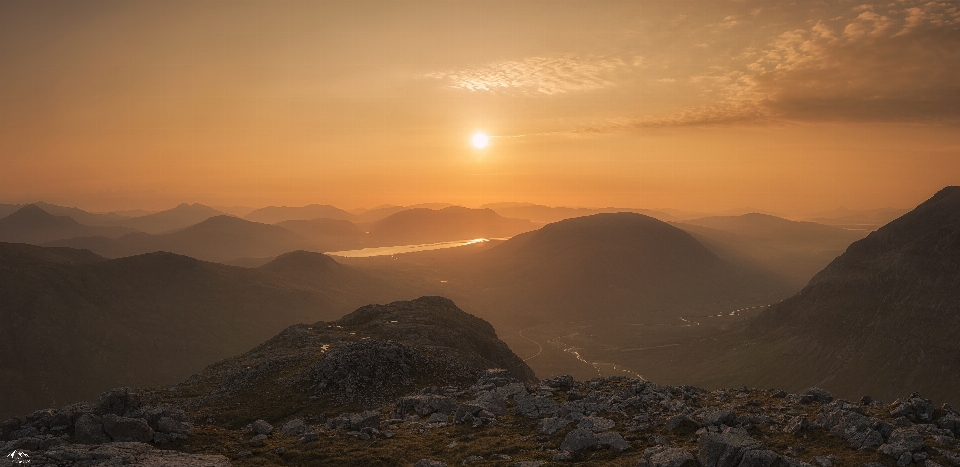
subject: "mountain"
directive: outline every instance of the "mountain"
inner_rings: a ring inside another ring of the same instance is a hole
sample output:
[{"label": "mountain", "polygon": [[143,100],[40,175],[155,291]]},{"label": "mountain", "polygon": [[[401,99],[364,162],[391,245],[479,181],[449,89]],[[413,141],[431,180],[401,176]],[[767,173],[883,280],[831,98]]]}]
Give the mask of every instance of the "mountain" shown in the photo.
[{"label": "mountain", "polygon": [[524,219],[512,219],[503,217],[490,209],[474,209],[452,206],[437,210],[425,208],[417,208],[404,210],[367,225],[367,229],[370,233],[371,241],[381,245],[398,245],[427,243],[468,239],[509,237],[537,228],[536,224]]},{"label": "mountain", "polygon": [[672,224],[689,232],[720,257],[735,262],[740,262],[768,270],[794,285],[798,291],[819,271],[842,253],[851,243],[864,237],[868,232],[848,230],[809,222],[794,221],[765,214],[752,213],[738,216],[716,216],[684,221]]},{"label": "mountain", "polygon": [[472,296],[471,304],[498,315],[496,325],[507,321],[536,323],[565,319],[591,319],[656,311],[680,314],[682,310],[721,302],[748,303],[782,293],[787,289],[783,283],[758,271],[732,264],[718,257],[687,232],[651,217],[634,213],[610,213],[574,218],[547,225],[538,230],[519,235],[497,246],[477,254],[468,267],[474,270],[465,277],[464,293]]},{"label": "mountain", "polygon": [[0,418],[47,405],[92,398],[104,390],[119,385],[164,385],[174,383],[214,362],[245,351],[292,324],[339,317],[362,304],[400,298],[401,294],[380,280],[315,253],[306,261],[297,254],[275,260],[273,266],[256,269],[231,267],[164,252],[109,260],[81,250],[0,243],[0,362],[0,375]]},{"label": "mountain", "polygon": [[900,395],[906,388],[955,403],[960,402],[960,344],[956,337],[960,332],[960,211],[960,187],[947,187],[914,209],[855,243],[814,277],[800,292],[765,311],[757,318],[746,335],[737,337],[726,353],[705,363],[699,381],[720,385],[732,381],[757,386],[778,385],[789,388],[818,385],[850,397],[866,394],[887,399]]},{"label": "mountain", "polygon": [[612,207],[602,208],[586,208],[554,207],[525,203],[493,203],[481,206],[482,209],[491,209],[504,217],[524,219],[542,223],[552,223],[566,219],[602,213],[631,212],[643,214],[665,221],[675,220],[673,216],[665,212],[652,210],[629,208],[616,208]]},{"label": "mountain", "polygon": [[423,203],[419,204],[406,206],[387,205],[383,205],[367,210],[355,210],[356,218],[352,220],[357,223],[363,223],[374,222],[405,210],[422,208],[427,209],[438,210],[454,206],[448,203]]},{"label": "mountain", "polygon": [[74,207],[61,206],[40,201],[34,204],[50,214],[57,216],[67,216],[82,224],[90,226],[122,226],[124,221],[132,217],[132,216],[113,212],[109,213],[93,213]]},{"label": "mountain", "polygon": [[11,214],[0,219],[0,241],[39,244],[55,240],[87,236],[100,236],[110,238],[116,238],[131,233],[132,229],[121,227],[101,227],[82,225],[71,217],[63,216],[55,216],[47,212],[36,205],[31,204],[23,207]]},{"label": "mountain", "polygon": [[281,227],[253,222],[229,216],[222,215],[212,217],[194,225],[170,233],[154,235],[142,233],[133,233],[113,240],[100,237],[75,238],[48,243],[47,246],[57,246],[88,249],[98,254],[111,258],[115,258],[159,251],[176,253],[204,260],[221,262],[242,257],[262,257],[273,256],[294,250],[311,247],[311,241]]},{"label": "mountain", "polygon": [[359,248],[366,242],[370,240],[364,229],[349,221],[324,218],[307,220],[289,220],[274,224],[295,233],[315,243],[320,251],[335,251]]},{"label": "mountain", "polygon": [[143,389],[118,386],[91,402],[41,410],[0,423],[0,445],[14,462],[25,459],[38,465],[79,466],[183,466],[226,467],[233,465],[337,466],[342,467],[393,466],[435,467],[465,465],[534,467],[544,465],[683,467],[757,466],[784,467],[828,464],[842,459],[843,465],[911,465],[922,460],[927,467],[960,465],[956,445],[960,430],[960,413],[947,403],[939,407],[915,393],[887,405],[866,397],[856,404],[836,398],[829,391],[814,387],[793,395],[781,390],[738,387],[710,391],[689,385],[665,386],[639,378],[616,376],[577,381],[568,374],[541,380],[498,338],[490,324],[459,309],[452,301],[441,297],[422,297],[416,300],[363,307],[336,321],[294,325],[246,353],[213,364],[178,385]]},{"label": "mountain", "polygon": [[13,204],[0,204],[0,218],[5,217],[22,208],[25,205]]},{"label": "mountain", "polygon": [[174,208],[156,213],[138,217],[125,219],[119,224],[143,232],[155,234],[162,233],[184,228],[204,221],[212,217],[225,215],[224,213],[200,204],[189,204],[183,203]]},{"label": "mountain", "polygon": [[271,206],[254,210],[245,216],[244,218],[251,221],[270,224],[291,220],[307,220],[321,218],[326,218],[340,220],[353,220],[355,216],[348,212],[332,206],[326,205],[311,204],[303,207]]}]

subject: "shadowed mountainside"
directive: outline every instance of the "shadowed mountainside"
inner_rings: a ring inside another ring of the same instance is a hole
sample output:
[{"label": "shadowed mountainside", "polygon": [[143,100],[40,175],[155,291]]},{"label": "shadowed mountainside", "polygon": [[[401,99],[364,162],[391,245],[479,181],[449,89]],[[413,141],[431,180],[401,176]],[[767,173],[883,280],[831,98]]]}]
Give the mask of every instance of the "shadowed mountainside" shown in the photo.
[{"label": "shadowed mountainside", "polygon": [[39,244],[56,240],[90,236],[100,236],[108,238],[116,238],[134,232],[133,229],[122,227],[108,227],[83,225],[70,217],[53,215],[32,204],[23,207],[9,215],[0,219],[0,241],[7,242]]},{"label": "shadowed mountainside", "polygon": [[277,255],[294,250],[306,248],[314,249],[314,244],[307,239],[279,226],[257,223],[229,216],[217,216],[174,232],[156,235],[141,233],[130,234],[116,239],[108,239],[95,237],[77,238],[48,243],[49,246],[59,246],[86,249],[107,257],[116,258],[158,251],[166,251],[209,261],[225,261],[242,257],[264,257]]},{"label": "shadowed mountainside", "polygon": [[790,389],[812,384],[820,385],[849,397],[866,394],[889,399],[909,389],[952,402],[960,402],[960,340],[955,338],[960,332],[960,225],[960,187],[947,187],[915,209],[851,245],[845,252],[814,277],[802,291],[765,311],[753,322],[746,335],[733,338],[726,353],[717,358],[709,359],[700,367],[699,381],[716,386],[736,383],[760,386],[778,385]]},{"label": "shadowed mountainside", "polygon": [[546,223],[551,223],[571,218],[580,217],[602,213],[630,212],[642,214],[664,221],[674,220],[674,216],[661,211],[631,208],[616,208],[612,207],[602,208],[585,208],[555,207],[524,203],[491,203],[480,207],[490,209],[505,217],[527,219],[535,222]]},{"label": "shadowed mountainside", "polygon": [[294,323],[336,318],[362,304],[386,301],[402,297],[379,279],[338,263],[323,255],[298,252],[285,255],[259,270],[231,267],[168,253],[154,253],[108,261],[87,251],[0,243],[0,370],[4,377],[0,381],[0,416],[95,396],[101,391],[119,384],[156,385],[173,383],[215,361],[241,352]]},{"label": "shadowed mountainside", "polygon": [[719,303],[752,303],[786,293],[787,285],[760,272],[732,264],[716,256],[688,233],[648,216],[632,213],[612,213],[569,219],[520,235],[464,261],[464,268],[473,270],[466,274],[465,285],[455,290],[472,296],[470,302],[480,309],[487,310],[482,316],[499,324],[508,317],[512,322],[543,322],[553,320],[579,320],[633,314],[656,310],[677,310]]},{"label": "shadowed mountainside", "polygon": [[223,216],[224,213],[198,203],[190,204],[183,203],[174,208],[148,215],[124,219],[119,224],[143,232],[155,234],[162,233],[184,228],[201,222],[216,216]]},{"label": "shadowed mountainside", "polygon": [[690,233],[719,256],[732,262],[747,264],[770,271],[788,281],[799,290],[819,271],[845,250],[850,244],[866,235],[867,231],[854,231],[808,222],[793,221],[765,214],[752,213],[739,216],[719,216],[685,221],[674,225]]}]

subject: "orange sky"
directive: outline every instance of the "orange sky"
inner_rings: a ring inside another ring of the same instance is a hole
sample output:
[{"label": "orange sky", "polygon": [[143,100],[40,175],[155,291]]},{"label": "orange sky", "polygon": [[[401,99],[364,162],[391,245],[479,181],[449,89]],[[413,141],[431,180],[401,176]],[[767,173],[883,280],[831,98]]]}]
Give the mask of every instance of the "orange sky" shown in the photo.
[{"label": "orange sky", "polygon": [[[147,2],[42,2],[13,0],[0,6],[0,202],[48,201],[98,210],[137,208],[162,209],[184,201],[214,205],[327,204],[348,207],[447,201],[471,206],[498,201],[527,201],[553,205],[657,207],[712,211],[748,207],[788,214],[835,208],[912,207],[945,185],[960,184],[960,11],[955,4],[919,1],[776,4],[767,0],[551,1]],[[469,137],[479,129],[493,136],[487,149],[472,149]]]}]

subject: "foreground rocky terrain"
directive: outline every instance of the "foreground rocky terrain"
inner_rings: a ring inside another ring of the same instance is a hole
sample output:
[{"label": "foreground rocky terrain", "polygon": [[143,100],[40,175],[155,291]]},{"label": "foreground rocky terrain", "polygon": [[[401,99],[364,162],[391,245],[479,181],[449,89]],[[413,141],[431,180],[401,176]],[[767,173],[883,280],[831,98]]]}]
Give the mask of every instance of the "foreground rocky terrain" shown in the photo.
[{"label": "foreground rocky terrain", "polygon": [[[362,308],[337,321],[293,326],[250,352],[211,366],[177,386],[151,389],[119,388],[103,393],[97,402],[35,412],[0,423],[0,454],[14,453],[34,465],[83,466],[215,466],[304,465],[432,467],[462,465],[537,466],[556,465],[667,467],[780,467],[887,466],[960,467],[960,413],[947,404],[938,407],[916,393],[886,404],[866,396],[855,403],[836,399],[827,391],[814,388],[796,395],[769,389],[734,388],[710,391],[688,386],[663,386],[640,379],[613,377],[576,381],[567,375],[538,381],[530,369],[499,340],[489,324],[458,309],[451,301],[436,296]],[[14,459],[4,458],[0,465],[13,465]]]}]

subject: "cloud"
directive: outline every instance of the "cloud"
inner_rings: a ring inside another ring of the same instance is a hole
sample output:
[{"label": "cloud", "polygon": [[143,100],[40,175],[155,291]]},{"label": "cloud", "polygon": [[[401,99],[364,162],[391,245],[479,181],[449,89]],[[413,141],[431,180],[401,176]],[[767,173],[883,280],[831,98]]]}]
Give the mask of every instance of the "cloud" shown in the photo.
[{"label": "cloud", "polygon": [[629,125],[611,125],[611,129],[659,126],[750,124],[795,121],[933,122],[960,123],[960,5],[952,2],[902,0],[891,5],[884,4],[880,14],[872,5],[861,5],[836,18],[815,22],[812,26],[784,31],[762,46],[747,46],[739,56],[740,61],[707,73],[691,77],[690,82],[702,87],[702,95],[709,96],[708,102],[676,113],[633,120]]},{"label": "cloud", "polygon": [[479,66],[429,73],[425,77],[447,81],[450,87],[472,91],[518,91],[524,93],[551,95],[573,92],[595,90],[615,86],[617,76],[640,65],[643,59],[635,57],[628,62],[620,58],[580,57],[573,55],[559,55],[547,57],[531,57],[516,61],[498,61]]}]

